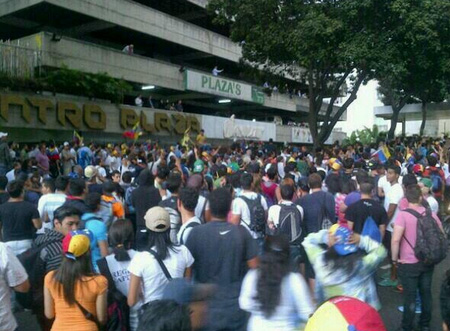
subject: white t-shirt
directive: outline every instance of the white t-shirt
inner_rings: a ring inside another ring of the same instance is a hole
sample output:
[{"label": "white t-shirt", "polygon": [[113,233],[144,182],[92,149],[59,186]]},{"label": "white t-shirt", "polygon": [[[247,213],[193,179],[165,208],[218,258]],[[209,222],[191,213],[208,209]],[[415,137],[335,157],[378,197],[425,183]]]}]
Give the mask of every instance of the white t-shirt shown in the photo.
[{"label": "white t-shirt", "polygon": [[[131,261],[128,270],[133,274],[141,278],[141,285],[143,297],[141,304],[144,304],[154,300],[158,300],[162,298],[164,287],[169,282],[157,260],[147,251],[137,252]],[[172,278],[183,278],[186,268],[191,267],[194,261],[194,259],[188,249],[183,245],[175,246],[176,252],[170,249],[168,257],[163,261]],[[152,249],[157,250],[154,246]]]},{"label": "white t-shirt", "polygon": [[206,198],[200,195],[199,196],[198,201],[194,213],[195,211],[195,216],[201,220],[202,218],[204,221],[204,211],[208,210],[210,209],[209,204],[209,203]]},{"label": "white t-shirt", "polygon": [[[293,202],[289,201],[282,200],[278,205],[274,205],[269,208],[268,213],[268,223],[273,222],[273,224],[277,227],[279,224],[279,219],[281,208],[280,204],[287,205],[289,206],[294,204]],[[304,215],[302,206],[296,205],[297,208],[300,212],[302,218],[302,220]]]},{"label": "white t-shirt", "polygon": [[[232,214],[236,215],[240,215],[241,219],[241,224],[249,231],[253,238],[257,239],[259,235],[250,229],[251,219],[250,211],[247,204],[241,197],[243,196],[249,199],[253,200],[257,198],[258,194],[254,192],[245,192],[243,191],[240,196],[234,199],[232,203]],[[267,203],[265,199],[262,195],[259,195],[261,200],[261,205],[266,212],[268,209]]]},{"label": "white t-shirt", "polygon": [[6,244],[0,242],[0,320],[0,331],[6,331],[15,330],[17,327],[17,323],[12,312],[11,301],[11,288],[20,285],[28,279],[28,276],[24,268],[12,251]]},{"label": "white t-shirt", "polygon": [[274,313],[270,318],[266,318],[260,308],[260,303],[255,298],[257,294],[257,287],[259,270],[250,270],[244,278],[239,299],[240,308],[251,313],[251,316],[249,320],[247,330],[253,331],[276,331],[281,330],[286,331],[295,330],[299,330],[297,323],[300,319],[304,324],[314,311],[314,306],[311,300],[310,293],[305,281],[301,275],[297,273],[291,273],[282,279],[280,302],[276,308]]},{"label": "white t-shirt", "polygon": [[430,196],[426,197],[428,198],[426,199],[429,205],[432,212],[437,214],[439,210],[439,206],[437,201],[434,197],[430,195]]},{"label": "white t-shirt", "polygon": [[404,192],[402,187],[400,183],[396,183],[396,184],[390,186],[388,192],[385,196],[384,205],[386,212],[388,211],[390,203],[391,204],[396,204],[397,206],[396,210],[387,227],[387,230],[391,232],[393,231],[393,229],[392,225],[394,221],[395,220],[399,210],[398,206],[399,202],[403,197],[404,196]]},{"label": "white t-shirt", "polygon": [[[61,193],[52,193],[50,194],[46,194],[41,196],[38,202],[38,209],[40,217],[43,223],[41,228],[37,230],[36,234],[43,234],[45,231],[45,229],[53,229],[53,224],[54,214],[55,210],[64,204],[66,200],[66,195]],[[47,215],[47,217],[44,216]]]},{"label": "white t-shirt", "polygon": [[201,224],[201,223],[200,219],[196,216],[194,216],[181,226],[178,233],[177,232],[177,237],[178,243],[182,243],[181,242],[184,244],[186,243],[190,233],[195,226],[191,226],[187,227],[192,223],[196,223]]},{"label": "white t-shirt", "polygon": [[[106,257],[107,264],[116,288],[120,292],[125,296],[128,297],[129,286],[130,280],[130,273],[128,269],[131,261],[117,261],[114,256],[114,253]],[[135,306],[130,308],[130,324],[131,330],[136,330],[138,326],[138,308],[136,304]],[[136,251],[132,249],[127,251],[131,259],[136,255]]]},{"label": "white t-shirt", "polygon": [[16,177],[14,171],[16,170],[14,169],[13,169],[11,170],[10,171],[6,173],[6,176],[8,180],[8,182],[10,182],[16,179],[14,178]]}]

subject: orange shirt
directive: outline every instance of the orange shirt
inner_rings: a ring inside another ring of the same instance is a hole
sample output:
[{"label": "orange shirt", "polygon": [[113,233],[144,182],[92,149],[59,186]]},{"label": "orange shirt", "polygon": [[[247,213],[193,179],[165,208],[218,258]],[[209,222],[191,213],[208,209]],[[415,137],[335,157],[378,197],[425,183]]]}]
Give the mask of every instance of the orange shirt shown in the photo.
[{"label": "orange shirt", "polygon": [[[50,271],[45,277],[44,283],[46,288],[48,288],[54,301],[55,313],[55,320],[51,330],[56,331],[66,331],[70,329],[80,331],[97,331],[97,327],[94,322],[87,320],[77,305],[75,304],[71,306],[64,300],[62,286],[55,280],[53,278],[55,271]],[[102,294],[107,290],[108,284],[107,279],[103,276],[97,275],[90,277],[86,277],[81,281],[78,282],[75,287],[75,299],[87,310],[95,316],[97,315],[96,308],[96,301],[98,296]]]}]

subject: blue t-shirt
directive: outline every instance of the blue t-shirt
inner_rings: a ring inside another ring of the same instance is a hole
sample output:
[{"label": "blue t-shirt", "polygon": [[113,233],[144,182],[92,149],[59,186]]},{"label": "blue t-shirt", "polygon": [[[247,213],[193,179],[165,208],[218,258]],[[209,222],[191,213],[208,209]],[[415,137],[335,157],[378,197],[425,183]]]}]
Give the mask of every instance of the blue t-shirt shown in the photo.
[{"label": "blue t-shirt", "polygon": [[90,246],[93,265],[94,269],[98,272],[97,261],[102,258],[100,250],[98,245],[98,241],[107,241],[107,227],[99,217],[92,213],[87,213],[82,216],[82,220],[83,220],[85,224],[85,228],[91,231],[93,235],[93,239]]}]

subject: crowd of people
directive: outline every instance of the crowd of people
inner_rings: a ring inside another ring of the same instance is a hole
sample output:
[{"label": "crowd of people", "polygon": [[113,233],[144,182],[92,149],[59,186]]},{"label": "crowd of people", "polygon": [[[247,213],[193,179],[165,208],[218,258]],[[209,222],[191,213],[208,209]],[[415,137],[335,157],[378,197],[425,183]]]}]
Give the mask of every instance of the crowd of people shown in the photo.
[{"label": "crowd of people", "polygon": [[[1,227],[0,258],[0,330],[17,330],[13,312],[23,308],[32,310],[42,330],[273,330],[343,330],[335,326],[316,326],[328,319],[327,306],[355,302],[365,306],[347,316],[348,330],[386,330],[377,311],[381,308],[377,286],[390,286],[403,294],[401,330],[413,331],[416,313],[421,313],[417,323],[420,330],[430,330],[432,311],[432,280],[435,265],[445,259],[448,247],[447,236],[443,223],[448,206],[450,178],[446,141],[427,139],[398,139],[373,145],[333,146],[312,150],[306,146],[278,146],[272,142],[236,142],[227,147],[207,145],[201,136],[193,146],[163,146],[156,142],[112,144],[84,144],[80,141],[19,146],[8,142],[7,133],[0,133],[0,221]],[[450,270],[442,285],[440,296],[443,331],[450,328]],[[352,322],[359,312],[365,316]]]}]

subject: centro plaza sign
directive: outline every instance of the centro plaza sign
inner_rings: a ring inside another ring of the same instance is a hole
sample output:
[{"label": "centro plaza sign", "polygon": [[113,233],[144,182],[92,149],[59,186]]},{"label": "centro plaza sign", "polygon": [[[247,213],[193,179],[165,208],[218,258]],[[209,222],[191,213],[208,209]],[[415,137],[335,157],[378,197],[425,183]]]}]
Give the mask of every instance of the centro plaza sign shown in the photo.
[{"label": "centro plaza sign", "polygon": [[149,134],[182,135],[189,126],[192,132],[201,132],[201,119],[195,115],[168,111],[163,111],[96,102],[81,102],[59,98],[5,93],[0,95],[0,125],[4,127],[38,129],[63,130],[78,130],[117,133],[121,134],[126,130],[132,128],[138,121],[141,130]]},{"label": "centro plaza sign", "polygon": [[255,103],[263,104],[265,99],[264,94],[258,87],[232,80],[190,70],[185,70],[185,89],[188,90],[196,91],[219,96],[247,101]]}]

